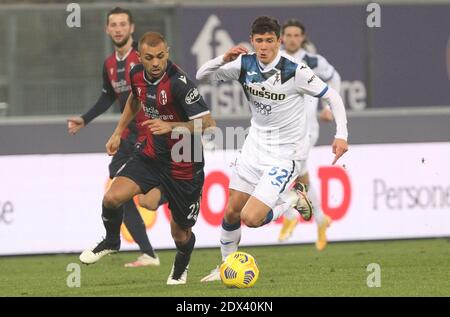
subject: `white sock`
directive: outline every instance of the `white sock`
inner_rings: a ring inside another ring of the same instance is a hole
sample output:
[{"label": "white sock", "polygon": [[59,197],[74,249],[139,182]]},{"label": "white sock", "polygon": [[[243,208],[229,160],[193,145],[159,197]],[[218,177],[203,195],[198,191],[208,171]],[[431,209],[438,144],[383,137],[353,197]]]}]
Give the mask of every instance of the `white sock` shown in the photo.
[{"label": "white sock", "polygon": [[295,218],[297,213],[292,207],[290,203],[286,202],[276,206],[272,209],[273,213],[273,217],[272,221],[277,221],[282,215],[286,218],[290,219],[291,220]]},{"label": "white sock", "polygon": [[321,208],[321,204],[316,192],[315,188],[313,186],[309,186],[309,189],[307,195],[311,202],[312,202],[313,208],[313,213],[315,220],[317,224],[321,224],[324,220],[325,219],[323,211]]},{"label": "white sock", "polygon": [[287,194],[284,202],[276,206],[272,209],[273,213],[273,217],[272,221],[275,221],[283,215],[284,217],[289,219],[291,220],[296,218],[298,213],[293,208],[298,198],[297,194],[296,193],[292,188]]},{"label": "white sock", "polygon": [[222,223],[220,242],[221,246],[222,261],[224,261],[227,256],[232,253],[237,251],[241,236],[241,231],[240,222],[234,225],[226,223],[224,219]]}]

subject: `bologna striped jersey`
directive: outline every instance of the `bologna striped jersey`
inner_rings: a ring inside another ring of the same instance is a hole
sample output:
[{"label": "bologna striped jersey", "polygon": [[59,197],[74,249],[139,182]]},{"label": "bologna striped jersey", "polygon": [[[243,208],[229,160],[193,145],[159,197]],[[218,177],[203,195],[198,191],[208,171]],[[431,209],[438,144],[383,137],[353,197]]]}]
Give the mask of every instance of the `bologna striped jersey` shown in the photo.
[{"label": "bologna striped jersey", "polygon": [[[161,163],[170,168],[170,175],[175,179],[191,180],[193,175],[203,169],[204,163],[201,136],[187,135],[182,135],[176,138],[171,133],[163,135],[153,135],[147,127],[141,127],[140,123],[150,119],[158,118],[164,121],[177,122],[186,122],[204,116],[210,112],[207,106],[195,85],[179,67],[169,61],[165,73],[157,80],[152,82],[147,75],[142,64],[134,66],[130,71],[132,93],[139,101],[142,111],[137,114],[136,119],[139,131],[140,139],[145,144],[142,148],[142,154]],[[183,147],[175,152],[188,159],[180,160],[171,156],[172,148],[181,140],[190,147]],[[190,138],[189,141],[182,138]]]},{"label": "bologna striped jersey", "polygon": [[[135,41],[129,52],[122,58],[119,58],[116,52],[111,55],[105,60],[103,70],[103,86],[102,93],[107,94],[112,98],[118,99],[120,107],[120,111],[123,112],[126,102],[131,90],[130,75],[130,70],[136,65],[140,63],[137,51],[137,44]],[[136,142],[138,133],[135,121],[133,120],[122,134],[122,138],[134,143]]]}]

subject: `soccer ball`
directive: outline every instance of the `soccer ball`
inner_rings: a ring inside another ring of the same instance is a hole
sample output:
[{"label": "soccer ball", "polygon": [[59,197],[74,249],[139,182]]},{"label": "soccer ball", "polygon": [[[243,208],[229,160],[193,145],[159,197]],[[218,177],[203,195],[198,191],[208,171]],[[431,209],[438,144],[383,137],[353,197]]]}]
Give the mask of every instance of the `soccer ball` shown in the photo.
[{"label": "soccer ball", "polygon": [[254,258],[249,254],[242,252],[238,251],[228,255],[224,262],[220,265],[220,276],[222,281],[227,287],[234,288],[249,288],[253,286],[256,282],[259,276],[259,270],[256,262]]}]

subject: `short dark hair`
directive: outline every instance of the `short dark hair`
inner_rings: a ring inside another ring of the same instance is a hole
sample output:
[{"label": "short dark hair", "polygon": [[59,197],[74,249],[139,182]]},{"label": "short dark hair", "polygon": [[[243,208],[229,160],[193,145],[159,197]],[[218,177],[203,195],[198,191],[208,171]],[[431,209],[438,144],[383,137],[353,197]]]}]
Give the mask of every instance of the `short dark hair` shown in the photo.
[{"label": "short dark hair", "polygon": [[107,26],[109,22],[109,17],[114,14],[126,14],[128,17],[128,21],[129,19],[130,24],[133,24],[133,18],[131,13],[129,10],[119,7],[115,7],[107,13],[107,18],[106,22]]},{"label": "short dark hair", "polygon": [[251,29],[251,33],[252,37],[255,34],[276,33],[275,34],[278,39],[280,36],[280,30],[281,28],[277,20],[273,18],[266,16],[261,16],[257,18],[256,18],[253,23]]},{"label": "short dark hair", "polygon": [[143,34],[139,41],[139,49],[141,48],[143,44],[150,45],[148,46],[154,47],[160,44],[160,43],[164,43],[167,45],[166,39],[165,39],[163,35],[157,32],[147,32]]},{"label": "short dark hair", "polygon": [[293,18],[288,20],[283,24],[282,29],[282,33],[284,33],[285,29],[288,27],[297,27],[301,29],[302,30],[302,34],[305,34],[305,29],[304,25],[298,20]]}]

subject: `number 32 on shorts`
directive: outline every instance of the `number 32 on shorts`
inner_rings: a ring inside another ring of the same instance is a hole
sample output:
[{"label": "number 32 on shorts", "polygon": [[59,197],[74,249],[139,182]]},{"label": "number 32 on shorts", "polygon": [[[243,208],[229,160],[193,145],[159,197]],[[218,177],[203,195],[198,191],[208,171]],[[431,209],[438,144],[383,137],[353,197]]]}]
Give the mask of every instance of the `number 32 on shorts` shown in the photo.
[{"label": "number 32 on shorts", "polygon": [[269,176],[273,176],[273,180],[271,182],[272,185],[279,187],[281,187],[284,182],[285,182],[286,178],[289,174],[289,171],[285,169],[282,169],[278,167],[272,167],[272,168],[268,174]]}]

